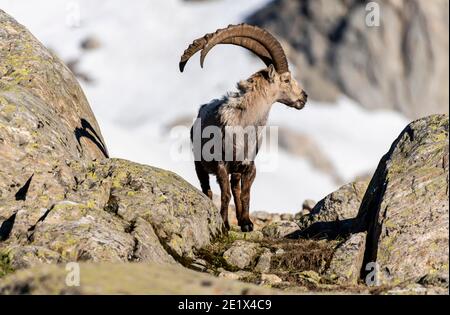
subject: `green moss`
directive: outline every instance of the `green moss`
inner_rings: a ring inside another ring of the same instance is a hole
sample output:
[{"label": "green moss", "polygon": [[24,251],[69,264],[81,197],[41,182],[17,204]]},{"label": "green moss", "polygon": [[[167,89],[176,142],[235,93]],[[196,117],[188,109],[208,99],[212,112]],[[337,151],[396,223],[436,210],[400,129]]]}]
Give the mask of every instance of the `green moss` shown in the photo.
[{"label": "green moss", "polygon": [[0,66],[6,67],[5,73],[8,73],[8,77],[12,79],[5,82],[10,86],[14,86],[25,83],[30,81],[31,75],[32,73],[31,68],[31,64],[38,63],[43,60],[34,52],[33,41],[31,40],[24,40],[20,42],[20,47],[15,47],[10,53],[6,55],[4,60]]},{"label": "green moss", "polygon": [[87,173],[87,177],[92,180],[95,181],[97,180],[97,176],[95,172],[96,171],[91,171]]},{"label": "green moss", "polygon": [[1,108],[1,112],[9,116],[10,115],[16,112],[17,108],[18,107],[12,104],[7,104],[5,105]]},{"label": "green moss", "polygon": [[197,251],[196,256],[204,260],[208,263],[208,268],[214,270],[218,275],[218,269],[222,268],[226,270],[234,272],[239,271],[239,268],[234,267],[229,265],[226,261],[223,256],[224,252],[229,249],[235,240],[235,238],[228,236],[230,235],[225,235],[216,239],[209,245]]},{"label": "green moss", "polygon": [[11,264],[11,258],[9,253],[4,251],[0,251],[0,278],[1,278],[13,272],[14,272],[14,270]]},{"label": "green moss", "polygon": [[62,240],[59,240],[53,243],[51,247],[53,248],[50,248],[60,254],[63,259],[67,261],[73,261],[77,259],[77,255],[78,253],[76,249],[79,242],[79,239],[77,239],[69,235]]},{"label": "green moss", "polygon": [[157,200],[158,203],[162,203],[166,201],[168,198],[164,195],[160,195]]},{"label": "green moss", "polygon": [[89,200],[86,205],[86,207],[92,209],[96,207],[96,205],[95,201],[91,200]]}]

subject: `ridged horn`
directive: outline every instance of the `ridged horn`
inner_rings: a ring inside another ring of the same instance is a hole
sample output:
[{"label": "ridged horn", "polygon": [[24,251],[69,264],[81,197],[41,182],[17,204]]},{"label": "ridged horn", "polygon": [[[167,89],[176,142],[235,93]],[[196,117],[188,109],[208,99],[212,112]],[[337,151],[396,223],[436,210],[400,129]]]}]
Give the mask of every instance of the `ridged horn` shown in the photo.
[{"label": "ridged horn", "polygon": [[242,47],[247,49],[252,52],[257,56],[264,62],[266,66],[268,66],[273,63],[272,57],[265,47],[258,42],[248,37],[233,37],[225,40],[220,43],[221,44],[230,44]]},{"label": "ridged horn", "polygon": [[206,56],[213,47],[218,44],[231,44],[243,47],[251,51],[259,57],[267,66],[273,64],[278,72],[281,73],[289,71],[288,66],[287,59],[280,43],[268,32],[258,27],[245,24],[231,25],[226,28],[217,30],[216,32],[208,34],[201,38],[197,39],[187,48],[182,56],[179,64],[181,73],[183,72],[185,65],[192,56],[202,49],[201,60],[201,64],[202,68]]}]

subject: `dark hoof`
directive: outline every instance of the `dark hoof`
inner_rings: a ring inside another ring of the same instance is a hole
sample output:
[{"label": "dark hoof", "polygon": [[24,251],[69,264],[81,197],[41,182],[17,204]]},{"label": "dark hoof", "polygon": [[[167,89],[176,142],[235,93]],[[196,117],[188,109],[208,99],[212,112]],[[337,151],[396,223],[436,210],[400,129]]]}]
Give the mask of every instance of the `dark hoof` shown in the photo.
[{"label": "dark hoof", "polygon": [[224,227],[225,231],[229,232],[228,231],[230,230],[230,226],[228,222],[224,222]]},{"label": "dark hoof", "polygon": [[253,224],[251,223],[249,224],[245,224],[241,226],[241,231],[244,232],[249,232],[253,231]]}]

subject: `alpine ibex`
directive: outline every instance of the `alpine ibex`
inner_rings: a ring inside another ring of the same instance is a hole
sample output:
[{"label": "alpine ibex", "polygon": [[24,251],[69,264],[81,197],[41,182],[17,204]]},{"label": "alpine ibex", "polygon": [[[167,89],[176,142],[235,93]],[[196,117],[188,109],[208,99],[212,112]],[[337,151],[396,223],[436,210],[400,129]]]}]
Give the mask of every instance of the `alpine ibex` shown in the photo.
[{"label": "alpine ibex", "polygon": [[[249,79],[239,82],[237,86],[238,91],[227,95],[202,106],[199,111],[197,120],[191,130],[191,140],[194,146],[194,153],[202,152],[195,160],[195,169],[200,182],[203,193],[212,199],[212,193],[209,180],[209,174],[216,175],[221,191],[221,213],[226,229],[229,229],[228,214],[228,208],[232,193],[234,199],[237,219],[242,231],[248,232],[253,230],[253,224],[250,219],[249,214],[250,190],[256,174],[254,159],[258,151],[262,134],[260,126],[266,126],[270,109],[274,103],[279,102],[299,110],[305,106],[307,99],[307,95],[300,87],[289,71],[287,58],[280,43],[268,32],[260,28],[246,24],[227,26],[194,41],[184,52],[179,63],[181,73],[189,59],[196,53],[201,50],[201,57],[200,61],[202,68],[206,56],[213,47],[219,44],[230,44],[244,47],[260,57],[268,67],[252,75]],[[217,127],[221,131],[220,146],[213,148],[214,159],[206,159],[203,155],[206,143],[211,140],[211,134],[203,132],[209,127]],[[256,132],[256,137],[252,138],[247,135],[239,134],[232,136],[230,141],[228,127],[235,131],[237,126],[244,128],[253,127]],[[239,159],[235,156],[242,152],[252,152],[250,157]],[[196,129],[200,131],[201,137],[200,142],[195,139]],[[231,150],[231,159],[225,158]],[[234,140],[240,136],[240,141]]]}]

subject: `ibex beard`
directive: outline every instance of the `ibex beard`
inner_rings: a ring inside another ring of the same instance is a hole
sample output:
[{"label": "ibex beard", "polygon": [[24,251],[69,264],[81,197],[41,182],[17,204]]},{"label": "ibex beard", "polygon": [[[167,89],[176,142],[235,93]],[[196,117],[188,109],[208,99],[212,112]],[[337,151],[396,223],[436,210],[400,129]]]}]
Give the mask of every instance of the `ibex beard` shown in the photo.
[{"label": "ibex beard", "polygon": [[188,60],[197,52],[201,50],[201,63],[202,67],[207,53],[217,44],[231,44],[243,47],[251,51],[263,60],[268,67],[256,73],[246,80],[239,82],[237,86],[238,91],[234,93],[229,93],[223,97],[201,106],[197,119],[191,130],[191,140],[193,144],[195,159],[195,168],[203,193],[212,199],[209,175],[215,175],[221,190],[221,214],[225,228],[229,231],[228,212],[231,195],[233,195],[238,223],[243,232],[253,231],[253,224],[250,219],[249,211],[250,203],[250,191],[256,175],[255,159],[260,147],[263,130],[266,125],[271,107],[274,103],[279,102],[299,110],[305,106],[307,99],[306,93],[301,89],[289,70],[286,56],[279,42],[268,32],[257,27],[245,24],[231,25],[196,40],[190,45],[181,58],[179,70],[183,71]]}]

